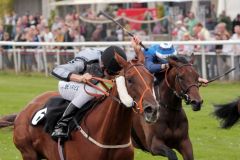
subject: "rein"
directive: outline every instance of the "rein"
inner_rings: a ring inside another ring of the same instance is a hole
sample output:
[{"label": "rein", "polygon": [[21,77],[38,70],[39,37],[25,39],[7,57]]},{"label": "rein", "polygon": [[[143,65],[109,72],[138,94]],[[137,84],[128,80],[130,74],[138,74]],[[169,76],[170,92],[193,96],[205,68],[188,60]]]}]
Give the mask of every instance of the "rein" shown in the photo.
[{"label": "rein", "polygon": [[[107,91],[105,91],[101,88],[89,81],[88,81],[85,83],[94,88],[104,94],[97,94],[88,92],[84,87],[85,92],[90,95],[96,97],[100,97],[104,95],[105,96],[109,96],[120,104],[121,102],[118,97],[112,96],[109,93],[110,88],[106,86],[105,82],[106,83],[110,83],[109,84],[113,85],[114,80],[110,80],[96,77],[92,77],[93,80],[97,80]],[[146,82],[143,77],[139,71],[136,66],[143,66],[144,68],[144,65],[139,63],[137,64],[133,64],[130,60],[131,65],[125,72],[123,76],[125,77],[125,74],[130,70],[133,68],[138,74],[143,82],[145,87],[145,89],[138,102],[137,103],[135,100],[133,105],[135,106],[136,110],[132,109],[136,112],[139,113],[143,113],[143,111],[142,100],[147,91],[150,90],[150,91],[152,90],[148,87]]]},{"label": "rein", "polygon": [[89,81],[86,81],[86,85],[87,84],[97,90],[101,92],[102,93],[103,93],[103,95],[101,94],[97,94],[88,92],[85,88],[85,85],[84,88],[85,92],[90,95],[96,97],[102,97],[100,96],[106,95],[104,96],[109,96],[109,92],[107,92],[111,89],[104,83],[107,83],[113,85],[113,81],[111,80],[101,78],[97,77],[92,77],[92,80],[96,80],[100,82],[99,83],[108,91],[105,91],[101,88]]}]

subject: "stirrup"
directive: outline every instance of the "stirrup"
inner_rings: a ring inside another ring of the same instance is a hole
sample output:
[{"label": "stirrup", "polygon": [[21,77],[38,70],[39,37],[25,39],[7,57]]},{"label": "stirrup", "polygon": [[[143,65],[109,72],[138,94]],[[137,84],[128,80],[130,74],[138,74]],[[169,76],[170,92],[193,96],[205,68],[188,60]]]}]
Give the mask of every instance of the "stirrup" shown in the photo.
[{"label": "stirrup", "polygon": [[67,140],[69,136],[69,129],[67,129],[67,132],[63,132],[64,129],[60,128],[55,129],[52,133],[51,136],[54,140],[58,140],[60,138],[62,140]]}]

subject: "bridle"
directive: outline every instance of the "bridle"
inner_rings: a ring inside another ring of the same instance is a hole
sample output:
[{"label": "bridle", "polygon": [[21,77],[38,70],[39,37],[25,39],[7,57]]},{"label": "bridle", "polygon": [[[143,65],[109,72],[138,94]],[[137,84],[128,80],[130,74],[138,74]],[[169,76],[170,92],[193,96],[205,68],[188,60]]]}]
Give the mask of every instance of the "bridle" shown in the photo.
[{"label": "bridle", "polygon": [[[143,93],[137,103],[134,99],[133,110],[138,113],[143,113],[143,111],[142,100],[147,91],[150,90],[151,92],[151,90],[148,86],[145,80],[142,75],[141,75],[139,70],[137,68],[138,66],[145,67],[142,63],[139,63],[133,64],[131,60],[130,63],[131,65],[126,69],[124,73],[124,78],[126,74],[126,73],[130,71],[132,69],[134,69],[138,74],[144,84],[145,88],[143,92]],[[150,73],[148,74],[152,76]],[[135,106],[135,110],[134,108]]]},{"label": "bridle", "polygon": [[[145,87],[144,91],[143,91],[141,96],[139,100],[136,102],[134,99],[133,103],[133,107],[132,105],[133,111],[135,111],[137,113],[143,113],[143,111],[142,100],[147,91],[149,90],[151,91],[142,75],[141,75],[139,70],[136,68],[139,66],[144,67],[144,65],[140,63],[133,64],[131,60],[130,63],[131,64],[124,72],[120,72],[120,76],[121,75],[125,77],[126,73],[133,69],[137,72],[137,74],[141,79]],[[110,89],[105,86],[103,87],[108,90],[106,91],[105,91],[97,86],[93,84],[89,81],[87,81],[87,84],[94,88],[103,93],[103,95],[101,94],[97,94],[89,93],[85,88],[85,92],[90,95],[93,96],[98,97],[107,96],[111,97],[111,98],[119,103],[121,103],[120,99],[116,97],[109,94]],[[112,83],[116,80],[109,80],[101,78],[95,77],[93,77],[93,79],[99,81],[103,86],[104,82],[114,84]],[[148,74],[151,76],[153,76],[150,73]]]},{"label": "bridle", "polygon": [[181,82],[180,81],[179,74],[179,70],[184,67],[193,67],[192,64],[184,64],[176,67],[177,73],[175,77],[175,84],[179,84],[178,85],[180,89],[180,92],[177,92],[176,87],[174,87],[176,89],[172,89],[174,88],[170,86],[170,85],[168,81],[168,74],[171,69],[172,68],[167,68],[167,69],[165,73],[165,81],[168,87],[169,88],[170,88],[177,97],[181,99],[184,99],[186,104],[190,104],[191,102],[191,100],[188,94],[187,93],[189,92],[190,88],[195,87],[198,89],[199,89],[199,84],[192,84],[188,85],[185,89],[183,86]]}]

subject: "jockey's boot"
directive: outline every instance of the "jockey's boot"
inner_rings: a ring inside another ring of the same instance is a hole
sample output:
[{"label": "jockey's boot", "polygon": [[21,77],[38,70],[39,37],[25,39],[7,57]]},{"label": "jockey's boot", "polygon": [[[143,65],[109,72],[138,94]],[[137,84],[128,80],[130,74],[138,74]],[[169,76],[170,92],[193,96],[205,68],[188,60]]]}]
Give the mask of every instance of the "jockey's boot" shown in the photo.
[{"label": "jockey's boot", "polygon": [[53,132],[51,136],[52,136],[53,139],[59,139],[57,138],[64,139],[68,139],[68,135],[69,129],[68,125],[70,121],[79,109],[79,107],[78,109],[75,105],[74,106],[71,102],[66,109],[62,116],[55,127]]}]

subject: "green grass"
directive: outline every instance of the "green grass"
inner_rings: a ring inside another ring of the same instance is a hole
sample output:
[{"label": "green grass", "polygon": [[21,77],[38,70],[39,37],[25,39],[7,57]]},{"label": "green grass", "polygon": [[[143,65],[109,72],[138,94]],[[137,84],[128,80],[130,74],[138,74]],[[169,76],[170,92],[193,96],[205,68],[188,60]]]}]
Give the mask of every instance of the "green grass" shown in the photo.
[{"label": "green grass", "polygon": [[[218,121],[211,116],[211,113],[213,109],[212,104],[217,103],[223,103],[231,101],[240,95],[240,83],[214,83],[205,88],[201,88],[201,94],[204,100],[204,105],[201,111],[197,112],[193,112],[189,106],[183,107],[187,113],[190,125],[190,136],[193,144],[195,159],[198,160],[240,160],[240,128],[238,124],[231,129],[227,130],[220,129]],[[17,76],[11,73],[0,73],[0,116],[2,115],[14,113],[18,112],[34,97],[45,91],[57,89],[57,80],[51,77],[48,78],[38,74],[30,75],[22,74]],[[18,151],[14,146],[12,140],[12,132],[10,128],[0,130],[0,160],[8,160],[21,159],[20,153]],[[135,160],[166,160],[166,158],[160,157],[154,157],[149,154],[144,153],[136,149],[135,156]],[[179,159],[183,158],[178,154]]]}]

